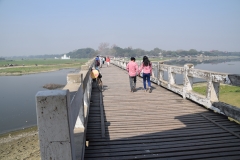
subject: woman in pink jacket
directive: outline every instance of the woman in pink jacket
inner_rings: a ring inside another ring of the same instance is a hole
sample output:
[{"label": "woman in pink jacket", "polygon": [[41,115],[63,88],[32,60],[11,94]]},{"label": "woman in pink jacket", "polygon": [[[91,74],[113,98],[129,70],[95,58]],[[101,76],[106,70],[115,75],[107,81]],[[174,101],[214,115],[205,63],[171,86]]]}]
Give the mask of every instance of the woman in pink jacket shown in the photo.
[{"label": "woman in pink jacket", "polygon": [[[139,71],[139,75],[142,70],[143,72],[143,76],[142,74],[143,79],[143,83],[145,91],[147,92],[149,88],[149,93],[153,92],[152,91],[150,79],[150,77],[152,74],[152,65],[147,56],[144,56],[143,59],[143,61],[141,65]],[[148,83],[148,88],[146,88],[146,79]]]},{"label": "woman in pink jacket", "polygon": [[129,91],[134,92],[136,91],[136,77],[138,73],[138,66],[136,62],[135,63],[135,58],[133,57],[131,57],[131,61],[127,64],[127,68],[126,68],[129,74],[130,88],[131,90]]}]

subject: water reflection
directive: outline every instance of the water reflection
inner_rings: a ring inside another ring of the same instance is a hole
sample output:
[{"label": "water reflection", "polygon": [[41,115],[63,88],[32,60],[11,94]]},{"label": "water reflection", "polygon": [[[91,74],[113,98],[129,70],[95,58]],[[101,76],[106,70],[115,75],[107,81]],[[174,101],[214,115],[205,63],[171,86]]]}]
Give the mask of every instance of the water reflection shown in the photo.
[{"label": "water reflection", "polygon": [[36,117],[36,109],[35,96],[38,91],[48,90],[41,87],[44,85],[50,83],[61,84],[66,85],[66,78],[68,73],[73,72],[80,72],[74,69],[64,69],[58,71],[52,72],[33,74],[29,75],[15,76],[0,76],[0,90],[1,88],[0,97],[0,133],[3,133],[9,131],[20,129],[27,127],[33,126],[37,124]]}]

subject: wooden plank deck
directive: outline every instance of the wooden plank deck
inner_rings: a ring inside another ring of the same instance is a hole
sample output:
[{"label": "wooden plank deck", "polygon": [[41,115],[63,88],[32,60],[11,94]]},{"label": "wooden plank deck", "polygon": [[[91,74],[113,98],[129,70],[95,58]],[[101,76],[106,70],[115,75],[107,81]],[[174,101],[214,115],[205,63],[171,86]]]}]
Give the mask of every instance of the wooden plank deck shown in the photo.
[{"label": "wooden plank deck", "polygon": [[224,116],[212,112],[199,105],[188,100],[184,100],[180,96],[152,83],[153,89],[152,93],[147,93],[143,91],[142,79],[138,76],[137,83],[137,92],[133,93],[130,92],[129,81],[127,72],[115,66],[112,65],[109,67],[104,66],[101,70],[103,83],[105,90],[102,94],[103,96],[103,111],[105,131],[105,137],[102,139],[101,120],[101,114],[99,105],[100,101],[99,91],[93,86],[91,102],[88,123],[87,134],[86,138],[89,143],[85,150],[85,159],[167,159],[240,159],[240,128],[238,124],[230,121]]}]

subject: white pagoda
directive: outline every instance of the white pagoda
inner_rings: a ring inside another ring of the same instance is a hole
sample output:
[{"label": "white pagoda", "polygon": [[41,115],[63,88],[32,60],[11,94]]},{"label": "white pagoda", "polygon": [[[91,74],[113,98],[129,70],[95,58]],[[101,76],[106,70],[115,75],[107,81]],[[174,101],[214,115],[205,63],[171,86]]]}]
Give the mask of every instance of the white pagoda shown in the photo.
[{"label": "white pagoda", "polygon": [[70,59],[70,55],[68,58],[65,53],[64,56],[61,57],[61,59]]}]

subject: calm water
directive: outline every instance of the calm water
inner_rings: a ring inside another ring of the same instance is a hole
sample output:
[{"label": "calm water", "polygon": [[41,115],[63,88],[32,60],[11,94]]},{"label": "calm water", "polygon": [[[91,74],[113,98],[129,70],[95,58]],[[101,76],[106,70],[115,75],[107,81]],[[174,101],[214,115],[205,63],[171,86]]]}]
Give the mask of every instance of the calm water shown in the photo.
[{"label": "calm water", "polygon": [[37,124],[36,113],[36,109],[35,96],[38,91],[48,90],[41,87],[44,85],[51,83],[60,84],[65,85],[67,80],[67,74],[73,72],[77,71],[74,69],[66,69],[53,72],[33,74],[29,75],[15,76],[0,76],[0,133],[4,133],[10,131],[21,129],[32,126],[34,126]]}]

